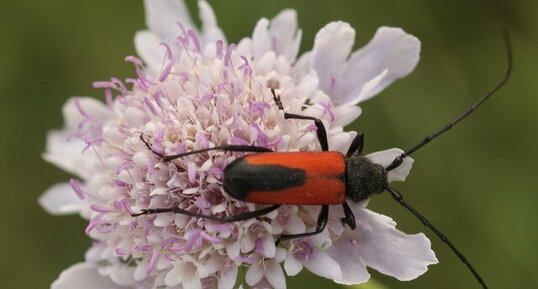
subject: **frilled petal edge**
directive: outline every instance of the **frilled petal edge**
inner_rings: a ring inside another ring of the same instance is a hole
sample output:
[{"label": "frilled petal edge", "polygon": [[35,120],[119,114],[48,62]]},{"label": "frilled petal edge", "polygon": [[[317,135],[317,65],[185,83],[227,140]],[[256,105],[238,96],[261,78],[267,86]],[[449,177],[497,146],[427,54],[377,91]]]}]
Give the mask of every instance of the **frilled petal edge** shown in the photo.
[{"label": "frilled petal edge", "polygon": [[47,134],[46,150],[43,156],[45,160],[57,166],[70,173],[76,174],[80,177],[84,177],[86,173],[85,169],[88,158],[85,154],[89,153],[87,150],[83,155],[82,151],[85,146],[84,142],[78,139],[74,138],[69,139],[69,133],[62,131],[52,131]]},{"label": "frilled petal edge", "polygon": [[413,280],[427,271],[427,266],[438,263],[436,256],[431,248],[431,244],[428,238],[422,233],[410,235],[403,233],[395,228],[396,224],[391,218],[371,211],[365,208],[355,206],[354,211],[357,222],[357,229],[352,231],[348,230],[344,233],[343,237],[356,244],[354,248],[358,253],[366,265],[386,275],[390,275],[402,281]]},{"label": "frilled petal edge", "polygon": [[[373,162],[383,166],[385,168],[390,165],[393,160],[403,153],[403,150],[395,148],[377,152],[366,155],[366,158]],[[409,173],[411,168],[414,161],[411,157],[405,157],[401,165],[393,170],[388,172],[387,175],[388,182],[399,181],[404,181]]]},{"label": "frilled petal edge", "polygon": [[190,17],[188,9],[183,0],[144,0],[146,23],[147,27],[153,32],[157,34],[164,42],[171,43],[180,32],[181,32],[178,23],[182,25],[187,29],[192,29],[194,26]]},{"label": "frilled petal edge", "polygon": [[338,241],[334,243],[332,247],[328,249],[328,253],[340,266],[342,270],[342,274],[340,278],[335,278],[334,281],[341,284],[351,285],[364,283],[369,280],[370,276],[366,268],[366,263],[361,259],[360,252],[356,249],[356,245],[352,239],[348,239],[345,235],[338,240]]},{"label": "frilled petal edge", "polygon": [[109,118],[110,112],[106,106],[101,102],[93,98],[89,97],[72,97],[63,105],[62,110],[63,115],[66,126],[69,129],[74,129],[85,126],[87,121],[95,119],[103,120]]},{"label": "frilled petal edge", "polygon": [[96,266],[90,263],[77,263],[62,272],[58,278],[51,284],[51,289],[71,289],[75,288],[80,289],[93,289],[97,288],[116,289],[127,289],[127,287],[117,285],[109,278],[99,274]]},{"label": "frilled petal edge", "polygon": [[202,31],[201,35],[202,39],[205,44],[209,43],[213,43],[217,41],[217,40],[221,40],[225,41],[225,37],[224,34],[217,24],[217,21],[213,10],[209,4],[205,1],[198,1],[199,12],[199,16],[202,23]]},{"label": "frilled petal edge", "polygon": [[157,35],[149,30],[139,31],[135,34],[134,41],[136,52],[145,63],[152,71],[160,71],[163,65],[166,51],[164,47],[160,45],[161,41]]},{"label": "frilled petal edge", "polygon": [[339,76],[346,63],[354,42],[355,35],[355,31],[348,23],[342,22],[331,22],[325,26],[317,33],[312,51],[310,57],[310,62],[311,68],[317,72],[319,79],[319,87],[325,92],[333,97],[333,101],[338,105],[344,102],[340,99],[335,98],[334,90],[338,82],[340,81]]},{"label": "frilled petal edge", "polygon": [[86,201],[78,198],[68,183],[61,183],[54,185],[48,189],[42,194],[38,200],[38,203],[49,213],[53,215],[64,215],[78,213],[85,205]]},{"label": "frilled petal edge", "polygon": [[[380,27],[377,31],[373,38],[367,45],[353,53],[337,81],[334,94],[343,97],[343,102],[348,102],[360,97],[360,101],[366,100],[376,95],[395,80],[403,77],[411,73],[418,63],[421,45],[418,39],[399,28],[387,27]],[[387,73],[365,92],[361,92],[364,84],[382,74],[386,69]]]},{"label": "frilled petal edge", "polygon": [[285,9],[272,19],[270,27],[270,31],[273,36],[275,42],[273,47],[277,53],[283,55],[290,63],[294,62],[299,51],[300,44],[302,33],[300,29],[298,31],[297,16],[296,10],[291,9]]}]

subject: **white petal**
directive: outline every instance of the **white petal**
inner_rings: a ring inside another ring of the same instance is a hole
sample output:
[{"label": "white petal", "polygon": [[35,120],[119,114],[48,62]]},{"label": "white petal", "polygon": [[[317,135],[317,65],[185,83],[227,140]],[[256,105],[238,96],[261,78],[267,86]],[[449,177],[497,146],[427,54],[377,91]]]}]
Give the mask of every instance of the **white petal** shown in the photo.
[{"label": "white petal", "polygon": [[213,10],[209,4],[205,1],[198,1],[199,13],[200,18],[202,23],[202,31],[201,36],[204,44],[210,43],[214,43],[218,40],[222,40],[226,43],[224,34],[220,28],[218,27],[216,18]]},{"label": "white petal", "polygon": [[388,69],[384,69],[381,73],[365,83],[362,87],[360,92],[357,97],[349,99],[350,102],[346,103],[349,104],[356,104],[363,101],[367,99],[371,96],[377,93],[377,89],[379,88],[379,84],[385,79],[387,78],[388,73]]},{"label": "white petal", "polygon": [[263,241],[264,255],[264,256],[268,258],[272,258],[276,256],[276,250],[275,241],[271,234],[267,234],[267,236],[263,238],[262,243]]},{"label": "white petal", "polygon": [[252,37],[252,41],[253,55],[255,59],[260,58],[266,52],[271,50],[271,36],[268,30],[269,20],[265,18],[261,18],[257,23],[254,29]]},{"label": "white petal", "polygon": [[356,248],[356,247],[348,238],[345,233],[332,247],[327,250],[329,254],[340,266],[342,270],[342,277],[338,279],[334,279],[335,282],[342,284],[350,285],[363,283],[369,280],[370,276],[366,269],[366,266],[361,257],[360,252]]},{"label": "white petal", "polygon": [[149,262],[149,260],[148,259],[144,259],[137,263],[136,267],[134,271],[133,276],[136,282],[139,282],[143,280],[148,277],[148,273],[147,273]]},{"label": "white petal", "polygon": [[329,132],[329,147],[331,151],[338,151],[344,154],[346,154],[352,141],[357,134],[357,133],[353,131],[347,132],[340,131],[335,133],[335,132],[330,131],[332,132]]},{"label": "white petal", "polygon": [[303,261],[303,266],[313,273],[319,276],[324,277],[329,279],[338,280],[342,279],[342,271],[340,265],[324,251],[314,248],[314,250],[307,260]]},{"label": "white petal", "polygon": [[166,286],[171,286],[169,287],[175,286],[181,283],[184,279],[184,275],[181,266],[177,265],[175,265],[166,273],[164,281]]},{"label": "white petal", "polygon": [[316,35],[314,45],[311,56],[311,68],[317,71],[320,82],[320,88],[329,95],[333,95],[333,80],[340,81],[340,79],[335,79],[341,72],[351,51],[354,41],[355,31],[348,23],[340,22],[331,22],[321,29]]},{"label": "white petal", "polygon": [[253,46],[251,38],[246,37],[246,38],[241,39],[238,43],[234,48],[235,54],[240,55],[242,55],[248,59],[251,59],[252,57]]},{"label": "white petal", "polygon": [[294,77],[300,78],[304,75],[311,73],[314,73],[316,77],[316,82],[317,80],[317,73],[315,70],[311,69],[311,63],[310,65],[311,57],[311,51],[309,51],[302,54],[301,54],[295,63],[293,67],[293,71],[292,72]]},{"label": "white petal", "polygon": [[197,270],[197,274],[200,278],[204,278],[218,271],[222,268],[223,268],[224,263],[224,259],[219,256],[213,255],[206,260],[203,263],[201,262],[196,265]]},{"label": "white petal", "polygon": [[354,211],[357,222],[357,230],[346,232],[346,237],[350,240],[356,240],[356,245],[354,248],[365,262],[367,266],[375,269],[383,274],[392,276],[400,280],[405,281],[414,279],[427,271],[427,265],[439,263],[434,253],[431,249],[431,244],[427,237],[423,234],[408,235],[400,231],[395,228],[396,224],[391,218],[371,211],[365,208],[361,209],[359,208]]},{"label": "white petal", "polygon": [[232,264],[229,268],[223,269],[220,272],[218,280],[218,289],[232,289],[236,283],[238,271],[238,267]]},{"label": "white petal", "polygon": [[135,284],[136,282],[134,278],[134,272],[135,268],[127,265],[125,264],[115,264],[110,270],[110,277],[116,284],[120,284],[126,286],[131,286]]},{"label": "white petal", "polygon": [[288,234],[297,234],[304,233],[306,228],[306,226],[302,218],[300,218],[295,212],[294,214],[289,216],[286,223],[284,226],[285,229]]},{"label": "white petal", "polygon": [[[381,165],[385,167],[389,166],[393,160],[403,153],[402,149],[393,148],[390,149],[373,153],[366,156],[369,160],[373,162]],[[387,178],[388,182],[399,181],[404,181],[409,173],[411,168],[414,161],[411,157],[405,157],[401,165],[389,172],[388,171]]]},{"label": "white petal", "polygon": [[249,267],[246,274],[245,279],[248,285],[252,286],[256,284],[263,278],[264,274],[264,270],[260,264],[254,264]]},{"label": "white petal", "polygon": [[144,0],[146,20],[146,24],[148,28],[159,36],[165,43],[171,43],[176,37],[180,35],[181,31],[177,23],[181,23],[186,29],[193,29],[194,25],[193,25],[187,8],[183,0]]},{"label": "white petal", "polygon": [[240,252],[240,243],[235,241],[234,241],[232,242],[231,242],[227,245],[225,247],[228,258],[232,259],[230,260],[235,260],[235,258],[239,256]]},{"label": "white petal", "polygon": [[415,37],[405,32],[400,28],[380,27],[371,41],[365,46],[352,54],[348,65],[337,81],[337,87],[335,93],[344,97],[344,100],[349,100],[358,96],[364,84],[368,81],[381,74],[384,70],[388,70],[387,75],[374,87],[370,89],[368,94],[363,95],[361,100],[365,100],[377,94],[394,81],[407,75],[414,69],[418,62],[420,50],[420,41]]},{"label": "white petal", "polygon": [[162,42],[158,35],[148,30],[143,31],[138,31],[135,35],[134,42],[136,51],[139,56],[145,63],[147,67],[154,71],[160,71],[163,65],[166,51],[164,47],[159,44]]},{"label": "white petal", "polygon": [[106,119],[107,119],[110,113],[109,109],[101,102],[93,98],[89,97],[72,97],[63,105],[62,110],[65,126],[70,129],[77,129],[79,125],[86,117],[81,113],[80,109],[82,109],[84,113],[96,119],[104,121]]},{"label": "white petal", "polygon": [[70,173],[72,173],[84,179],[88,172],[85,169],[89,160],[91,160],[90,156],[91,152],[88,149],[83,155],[82,151],[85,146],[84,142],[75,138],[68,139],[70,135],[65,131],[52,131],[47,134],[46,150],[42,157],[47,161],[57,166]]},{"label": "white petal", "polygon": [[51,284],[51,289],[94,289],[96,288],[117,289],[128,288],[115,284],[112,280],[106,276],[103,276],[98,273],[97,267],[90,263],[78,263],[63,271],[57,279]]},{"label": "white petal", "polygon": [[266,262],[266,269],[265,276],[267,280],[272,286],[275,289],[286,289],[286,282],[284,274],[280,264],[274,261],[270,261]]},{"label": "white petal", "polygon": [[362,112],[361,108],[353,104],[346,104],[338,106],[337,106],[333,108],[333,112],[335,116],[334,122],[330,125],[335,126],[340,126],[342,127],[347,125],[351,123],[357,119],[360,115]]},{"label": "white petal", "polygon": [[275,51],[279,54],[282,55],[291,63],[296,59],[299,49],[302,32],[301,30],[297,30],[297,14],[295,10],[291,9],[285,9],[279,13],[276,17],[272,19],[270,26],[270,33],[274,41],[273,43]]},{"label": "white petal", "polygon": [[62,215],[78,213],[80,210],[86,206],[86,200],[80,200],[73,191],[71,187],[68,183],[61,183],[54,185],[48,189],[39,197],[38,201],[41,206],[50,214],[55,215]]},{"label": "white petal", "polygon": [[202,289],[202,285],[201,280],[197,278],[194,278],[190,280],[183,281],[182,284],[183,289]]},{"label": "white petal", "polygon": [[284,268],[288,276],[294,276],[298,274],[303,268],[303,267],[302,263],[298,261],[295,257],[291,256],[288,256],[285,261],[284,264]]}]

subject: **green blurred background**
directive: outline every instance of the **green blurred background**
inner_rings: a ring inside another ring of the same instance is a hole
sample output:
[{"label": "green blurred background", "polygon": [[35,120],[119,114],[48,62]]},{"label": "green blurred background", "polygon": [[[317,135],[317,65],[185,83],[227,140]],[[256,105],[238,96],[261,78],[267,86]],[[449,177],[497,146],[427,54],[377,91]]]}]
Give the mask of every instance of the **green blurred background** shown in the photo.
[{"label": "green blurred background", "polygon": [[[506,65],[501,33],[502,24],[507,26],[513,40],[515,67],[509,85],[467,121],[415,155],[415,166],[406,183],[397,184],[397,188],[456,244],[476,266],[491,288],[538,288],[538,193],[538,156],[538,1],[485,0],[463,1],[395,0],[342,1],[212,1],[220,25],[232,43],[251,34],[257,19],[264,16],[270,18],[284,8],[296,8],[303,33],[302,51],[311,49],[315,33],[330,20],[348,21],[357,31],[356,47],[360,47],[372,37],[377,27],[383,25],[398,26],[421,39],[423,46],[421,60],[415,72],[363,105],[364,113],[349,129],[362,130],[366,136],[366,151],[375,151],[394,146],[406,148],[451,119],[496,83],[503,73]],[[90,243],[83,232],[86,223],[77,216],[55,217],[47,215],[36,203],[38,196],[53,183],[66,181],[69,176],[41,159],[46,131],[62,127],[61,106],[68,97],[75,95],[91,95],[101,98],[102,92],[91,88],[91,82],[116,76],[124,78],[134,75],[130,65],[123,62],[124,56],[134,54],[132,39],[135,31],[145,28],[142,1],[95,0],[91,1],[49,0],[3,1],[0,5],[0,214],[0,272],[2,288],[47,288],[63,269],[80,260]],[[479,288],[470,274],[444,244],[428,232],[440,262],[421,277],[411,282],[400,282],[373,272],[374,278],[388,288]],[[400,229],[409,233],[427,231],[416,219],[385,195],[371,200],[371,208],[397,219]],[[337,284],[306,274],[289,279],[289,288],[337,288]]]}]

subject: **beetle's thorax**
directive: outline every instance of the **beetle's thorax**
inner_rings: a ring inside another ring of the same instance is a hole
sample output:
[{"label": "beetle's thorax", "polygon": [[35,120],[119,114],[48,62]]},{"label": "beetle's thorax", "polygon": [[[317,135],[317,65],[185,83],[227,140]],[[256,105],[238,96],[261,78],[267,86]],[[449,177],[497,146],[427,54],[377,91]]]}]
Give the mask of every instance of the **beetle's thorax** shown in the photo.
[{"label": "beetle's thorax", "polygon": [[373,163],[368,159],[357,154],[350,157],[346,158],[346,163],[347,167],[346,174],[346,190],[347,198],[354,202],[359,202],[367,199],[374,194],[377,194],[383,192],[387,185],[387,180],[386,171],[381,165]]}]

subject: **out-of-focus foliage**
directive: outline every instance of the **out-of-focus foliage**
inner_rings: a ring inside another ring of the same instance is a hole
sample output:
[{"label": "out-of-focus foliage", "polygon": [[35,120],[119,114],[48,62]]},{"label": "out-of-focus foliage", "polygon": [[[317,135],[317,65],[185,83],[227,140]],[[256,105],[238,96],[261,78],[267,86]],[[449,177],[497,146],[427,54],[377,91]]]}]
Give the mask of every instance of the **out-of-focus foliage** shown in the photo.
[{"label": "out-of-focus foliage", "polygon": [[[264,1],[212,1],[220,24],[232,43],[251,33],[255,23],[261,16],[272,17],[283,8],[291,7],[298,10],[300,26],[303,30],[303,47],[311,47],[315,33],[327,22],[335,20],[348,21],[357,31],[357,48],[369,40],[379,25],[399,26],[421,39],[423,46],[421,61],[414,73],[363,105],[363,116],[349,128],[365,132],[367,152],[395,146],[407,148],[460,112],[479,96],[492,87],[502,74],[506,63],[500,28],[506,24],[513,40],[515,67],[510,83],[487,104],[462,124],[415,155],[416,163],[406,183],[397,185],[401,192],[450,237],[475,265],[492,288],[538,288],[535,260],[538,256],[538,198],[537,157],[538,137],[538,32],[538,1],[478,0],[343,1]],[[132,39],[135,31],[144,28],[142,1],[109,1],[28,0],[24,1],[3,1],[0,5],[0,227],[2,284],[4,288],[47,288],[60,271],[83,258],[83,253],[90,241],[83,234],[85,223],[78,216],[56,217],[47,215],[36,203],[37,197],[50,185],[69,177],[40,158],[47,130],[61,127],[61,105],[71,95],[92,95],[102,99],[101,92],[91,88],[91,82],[116,76],[123,78],[133,75],[131,66],[123,61],[124,56],[134,54]],[[479,288],[471,276],[451,252],[428,231],[440,262],[422,277],[410,282],[401,282],[373,273],[374,277],[389,288]],[[425,232],[421,224],[386,196],[377,196],[370,204],[375,210],[393,217],[405,232]],[[305,273],[289,279],[289,288],[336,288],[340,286]],[[375,284],[357,288],[380,288]]]}]

